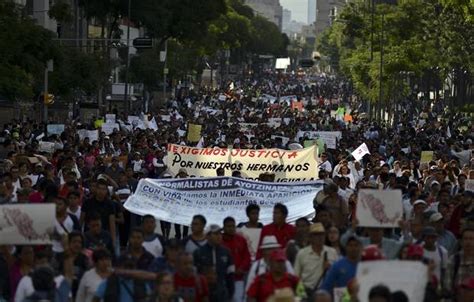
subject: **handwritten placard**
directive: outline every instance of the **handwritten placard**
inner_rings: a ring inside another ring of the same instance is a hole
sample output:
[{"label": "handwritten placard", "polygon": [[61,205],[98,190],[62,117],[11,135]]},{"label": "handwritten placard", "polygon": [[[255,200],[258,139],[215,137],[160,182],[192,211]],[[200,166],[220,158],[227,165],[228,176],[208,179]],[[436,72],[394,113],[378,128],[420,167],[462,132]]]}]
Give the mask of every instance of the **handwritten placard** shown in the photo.
[{"label": "handwritten placard", "polygon": [[356,216],[359,222],[359,225],[363,227],[372,227],[393,228],[398,227],[398,223],[402,218],[403,212],[402,195],[400,190],[375,190],[365,189],[359,191],[357,203]]}]

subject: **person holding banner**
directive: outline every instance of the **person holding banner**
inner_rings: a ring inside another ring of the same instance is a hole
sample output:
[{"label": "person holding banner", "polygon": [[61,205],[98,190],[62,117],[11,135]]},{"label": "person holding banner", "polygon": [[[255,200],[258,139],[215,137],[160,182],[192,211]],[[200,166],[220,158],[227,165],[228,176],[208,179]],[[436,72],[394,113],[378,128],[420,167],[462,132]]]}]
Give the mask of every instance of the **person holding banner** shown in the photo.
[{"label": "person holding banner", "polygon": [[[286,219],[288,215],[288,208],[284,204],[276,203],[273,209],[273,222],[270,224],[263,227],[261,234],[259,246],[261,245],[264,237],[269,236],[275,236],[282,247],[286,247],[288,241],[294,237],[296,233],[296,227],[286,222]],[[259,248],[259,250],[257,253],[257,259],[261,258],[262,255]]]}]

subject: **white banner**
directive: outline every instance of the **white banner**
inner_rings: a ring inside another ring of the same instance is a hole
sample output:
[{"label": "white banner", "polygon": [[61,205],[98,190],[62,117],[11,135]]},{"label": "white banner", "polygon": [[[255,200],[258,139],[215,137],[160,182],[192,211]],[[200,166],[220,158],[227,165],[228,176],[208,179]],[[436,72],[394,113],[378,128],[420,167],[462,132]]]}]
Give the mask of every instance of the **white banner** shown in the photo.
[{"label": "white banner", "polygon": [[245,149],[198,148],[178,145],[168,144],[168,153],[164,160],[171,174],[176,175],[181,168],[185,168],[190,176],[203,177],[212,177],[216,176],[216,169],[222,167],[225,171],[225,175],[230,176],[233,171],[240,171],[243,178],[252,179],[258,179],[259,175],[267,172],[275,174],[275,181],[279,182],[283,181],[309,181],[317,179],[318,161],[317,148],[313,146],[304,149],[296,150],[266,149],[257,150]]},{"label": "white banner", "polygon": [[0,209],[1,213],[0,218],[0,245],[26,244],[31,245],[38,245],[48,244],[51,242],[50,237],[54,229],[55,217],[55,204],[9,204],[7,205],[0,205]]},{"label": "white banner", "polygon": [[428,282],[428,268],[422,261],[404,261],[396,260],[384,261],[373,261],[359,262],[357,269],[357,273],[356,278],[360,286],[358,298],[360,302],[365,302],[369,301],[368,296],[370,291],[373,287],[381,284],[387,286],[391,292],[398,291],[404,292],[407,296],[409,301],[424,301],[425,289]]},{"label": "white banner", "polygon": [[360,226],[365,227],[374,227],[393,228],[398,227],[398,223],[403,217],[402,195],[400,190],[383,190],[363,189],[359,191],[358,196],[356,214]]},{"label": "white banner", "polygon": [[208,224],[215,224],[222,225],[223,219],[228,216],[234,217],[237,222],[243,222],[248,220],[245,210],[248,204],[254,203],[260,205],[260,222],[267,224],[272,222],[273,206],[277,203],[283,203],[288,207],[289,213],[287,220],[292,222],[301,217],[310,217],[313,213],[312,201],[323,186],[322,182],[277,183],[259,182],[230,177],[216,177],[212,178],[160,179],[141,179],[135,193],[129,197],[124,205],[126,209],[133,213],[140,215],[150,214],[161,220],[184,225],[190,225],[193,215],[200,214],[205,215]]}]

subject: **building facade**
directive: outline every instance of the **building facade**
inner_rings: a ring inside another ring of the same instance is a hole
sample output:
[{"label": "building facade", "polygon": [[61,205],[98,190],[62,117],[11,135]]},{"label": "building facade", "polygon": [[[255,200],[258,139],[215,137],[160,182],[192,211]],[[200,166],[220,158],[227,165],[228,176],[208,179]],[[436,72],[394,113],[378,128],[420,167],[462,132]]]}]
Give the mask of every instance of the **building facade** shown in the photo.
[{"label": "building facade", "polygon": [[280,30],[282,30],[283,12],[283,8],[280,4],[279,0],[247,0],[244,2],[254,10],[255,14],[259,15],[267,19],[272,22],[278,26]]},{"label": "building facade", "polygon": [[316,19],[314,24],[315,32],[316,36],[319,36],[326,28],[330,26],[341,10],[346,3],[346,0],[316,0]]}]

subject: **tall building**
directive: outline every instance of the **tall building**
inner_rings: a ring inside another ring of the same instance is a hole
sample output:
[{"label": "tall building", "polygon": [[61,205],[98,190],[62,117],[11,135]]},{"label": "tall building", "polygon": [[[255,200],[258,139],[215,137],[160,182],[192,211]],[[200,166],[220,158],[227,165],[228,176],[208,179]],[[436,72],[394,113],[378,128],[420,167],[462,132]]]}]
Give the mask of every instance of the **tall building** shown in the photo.
[{"label": "tall building", "polygon": [[346,0],[316,0],[316,13],[315,32],[316,36],[320,35],[327,27],[329,27],[340,12],[342,8],[346,4]]},{"label": "tall building", "polygon": [[280,4],[279,0],[246,0],[245,3],[251,7],[257,15],[264,17],[278,26],[280,30],[282,29],[283,13],[283,8]]},{"label": "tall building", "polygon": [[282,30],[285,31],[289,26],[291,22],[292,18],[291,11],[287,9],[283,9],[282,20]]},{"label": "tall building", "polygon": [[309,25],[313,24],[316,20],[316,13],[317,7],[316,9],[317,1],[318,0],[308,0],[308,7],[307,14],[308,12],[307,18],[307,22]]}]

